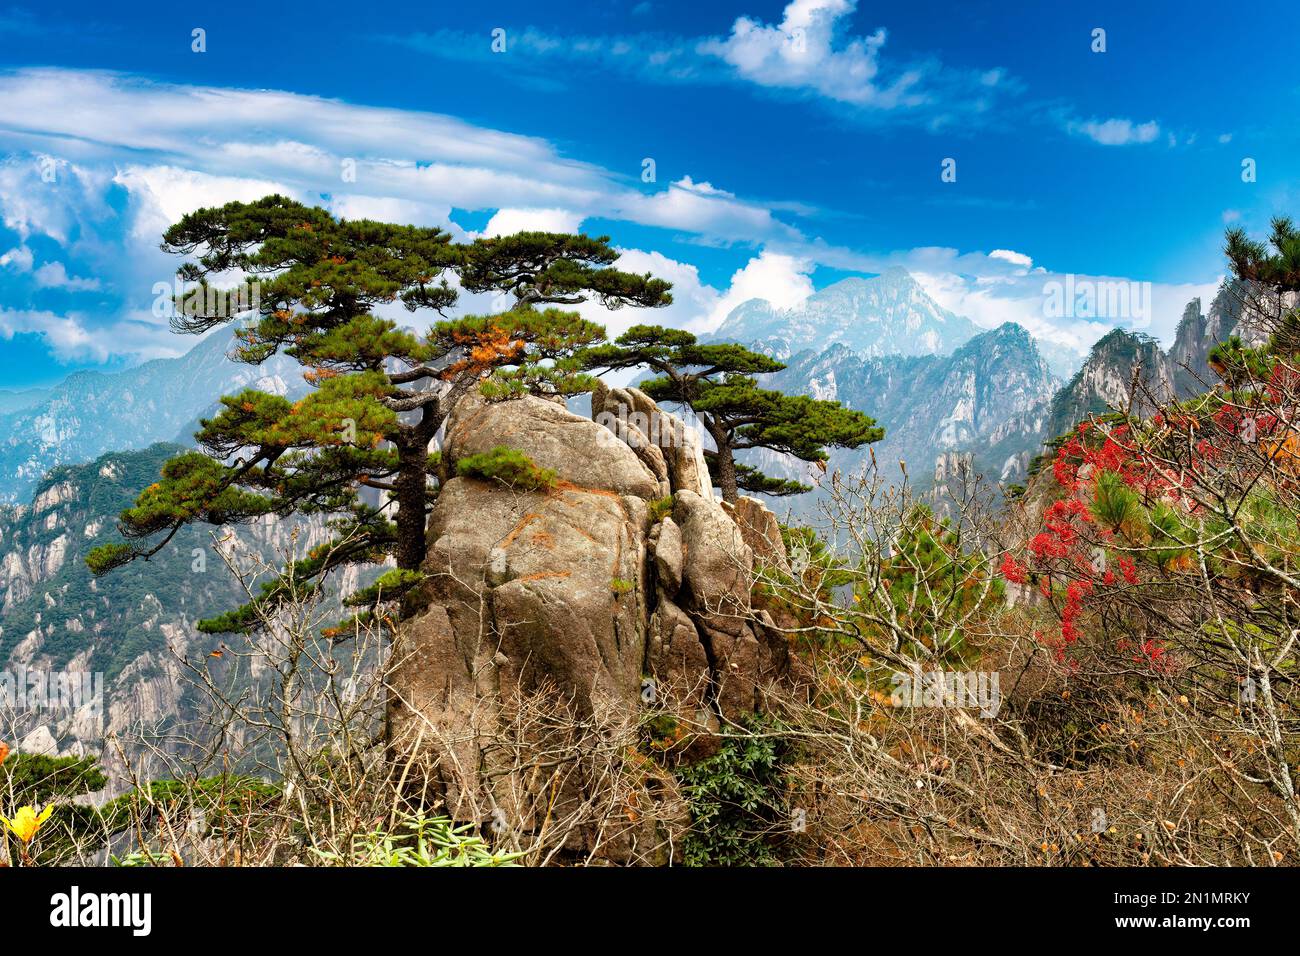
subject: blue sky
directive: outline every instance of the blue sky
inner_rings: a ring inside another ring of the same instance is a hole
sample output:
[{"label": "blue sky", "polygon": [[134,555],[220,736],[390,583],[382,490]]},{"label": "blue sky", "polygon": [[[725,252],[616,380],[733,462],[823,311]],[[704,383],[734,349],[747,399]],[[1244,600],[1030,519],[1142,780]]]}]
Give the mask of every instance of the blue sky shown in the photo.
[{"label": "blue sky", "polygon": [[[836,279],[903,264],[942,304],[988,327],[1010,318],[1059,345],[1086,346],[1109,323],[1046,315],[1043,286],[1066,275],[1153,283],[1150,320],[1120,320],[1166,338],[1188,298],[1211,293],[1223,270],[1219,249],[1225,222],[1262,232],[1270,215],[1300,211],[1300,85],[1291,66],[1300,18],[1296,5],[1269,0],[1232,10],[1207,3],[854,3],[850,0],[714,3],[620,0],[592,3],[214,5],[208,10],[145,2],[111,14],[103,4],[33,4],[0,12],[0,389],[51,382],[78,368],[117,368],[188,348],[151,308],[175,264],[156,249],[161,229],[190,208],[281,190],[345,214],[443,225],[462,237],[529,227],[607,232],[625,253],[624,265],[674,280],[678,302],[657,320],[708,330],[739,302],[756,295],[790,307]],[[626,312],[606,317],[615,330],[641,317]],[[956,181],[942,181],[943,160],[955,159]],[[1105,29],[1105,52],[1093,52],[1096,28]],[[205,52],[193,52],[195,28],[204,30]],[[1257,170],[1254,183],[1241,178],[1245,159]],[[504,53],[491,48],[496,30],[504,30]]]}]

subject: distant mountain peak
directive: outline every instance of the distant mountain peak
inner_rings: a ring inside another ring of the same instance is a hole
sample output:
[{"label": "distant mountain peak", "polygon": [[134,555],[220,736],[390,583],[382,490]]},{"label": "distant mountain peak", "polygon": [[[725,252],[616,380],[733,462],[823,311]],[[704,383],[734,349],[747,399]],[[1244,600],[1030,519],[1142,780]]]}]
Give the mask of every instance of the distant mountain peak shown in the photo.
[{"label": "distant mountain peak", "polygon": [[873,277],[848,277],[819,290],[797,307],[781,309],[762,299],[750,299],[734,309],[708,340],[739,342],[782,359],[809,348],[819,352],[833,344],[841,344],[864,356],[948,354],[980,331],[972,322],[939,306],[902,267],[892,267]]},{"label": "distant mountain peak", "polygon": [[1009,322],[978,334],[949,354],[864,356],[837,342],[819,350],[805,350],[791,359],[787,369],[770,377],[773,388],[839,401],[872,415],[885,429],[885,437],[870,450],[832,453],[833,466],[852,474],[873,454],[879,462],[907,461],[919,478],[934,471],[938,455],[965,454],[978,470],[1002,481],[1023,478],[1058,382],[1040,354],[1034,337],[1022,326]]},{"label": "distant mountain peak", "polygon": [[[903,266],[890,266],[874,277],[875,281],[883,285],[906,288],[915,288],[923,291],[921,286],[910,272]],[[862,282],[871,282],[873,279],[860,278]]]}]

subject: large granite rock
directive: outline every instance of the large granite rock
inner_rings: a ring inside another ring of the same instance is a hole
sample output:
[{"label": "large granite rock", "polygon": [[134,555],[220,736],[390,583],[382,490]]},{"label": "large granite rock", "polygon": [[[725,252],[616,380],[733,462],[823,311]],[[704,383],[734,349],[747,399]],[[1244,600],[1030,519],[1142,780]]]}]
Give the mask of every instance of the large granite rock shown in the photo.
[{"label": "large granite rock", "polygon": [[[652,401],[636,390],[615,390],[645,417],[606,424],[569,413],[562,405],[529,397],[489,403],[476,394],[463,400],[448,422],[443,451],[446,479],[429,521],[425,581],[408,600],[408,619],[396,639],[388,729],[393,753],[403,765],[425,767],[419,786],[430,786],[457,819],[474,819],[497,802],[495,790],[507,774],[493,743],[510,700],[550,693],[577,717],[614,713],[637,719],[648,710],[671,716],[695,738],[709,739],[721,725],[761,706],[761,686],[782,675],[785,643],[750,602],[755,556],[742,531],[711,494],[702,455],[672,456],[640,424],[665,420]],[[501,445],[518,449],[558,476],[552,487],[533,490],[456,474],[459,460]],[[571,807],[585,799],[581,780],[570,780],[557,798]],[[672,515],[653,520],[651,504],[672,492]],[[601,852],[613,855],[628,841],[604,839]]]},{"label": "large granite rock", "polygon": [[749,546],[757,560],[787,574],[791,572],[787,552],[778,519],[763,503],[752,497],[740,496],[735,505],[725,501],[722,505],[739,529],[744,542]]},{"label": "large granite rock", "polygon": [[636,440],[644,441],[658,448],[664,461],[673,491],[687,489],[706,498],[713,498],[712,485],[699,431],[688,426],[681,418],[661,409],[643,392],[633,387],[610,389],[600,382],[592,395],[592,418],[618,434],[626,432]]}]

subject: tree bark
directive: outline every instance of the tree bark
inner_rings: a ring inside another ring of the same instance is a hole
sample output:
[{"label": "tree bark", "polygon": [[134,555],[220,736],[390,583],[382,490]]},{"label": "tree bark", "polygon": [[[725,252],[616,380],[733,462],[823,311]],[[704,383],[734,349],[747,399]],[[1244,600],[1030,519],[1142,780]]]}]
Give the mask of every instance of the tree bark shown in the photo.
[{"label": "tree bark", "polygon": [[734,456],[727,433],[714,422],[706,419],[705,424],[716,446],[716,483],[722,492],[723,500],[733,504],[738,502],[738,488]]},{"label": "tree bark", "polygon": [[426,467],[420,458],[427,459],[427,453],[419,455],[417,447],[412,443],[399,449],[400,469],[394,484],[396,489],[395,496],[398,507],[395,519],[398,540],[395,557],[398,568],[409,570],[419,570],[425,555],[425,511],[427,476]]},{"label": "tree bark", "polygon": [[406,570],[419,570],[427,553],[426,526],[428,495],[428,464],[429,448],[441,420],[440,409],[436,402],[432,407],[426,406],[420,409],[420,420],[412,425],[399,427],[397,446],[399,461],[399,472],[394,484],[398,509],[395,518],[398,539],[395,557],[398,568]]}]

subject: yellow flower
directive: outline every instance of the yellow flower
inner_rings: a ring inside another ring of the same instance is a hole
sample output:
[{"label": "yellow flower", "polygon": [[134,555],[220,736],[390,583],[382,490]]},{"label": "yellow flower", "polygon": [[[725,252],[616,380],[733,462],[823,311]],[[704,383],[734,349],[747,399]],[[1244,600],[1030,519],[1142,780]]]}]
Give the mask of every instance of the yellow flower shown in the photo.
[{"label": "yellow flower", "polygon": [[0,816],[0,821],[21,841],[25,844],[29,844],[34,838],[38,830],[50,817],[54,808],[51,804],[39,813],[30,805],[19,808],[13,819]]}]

